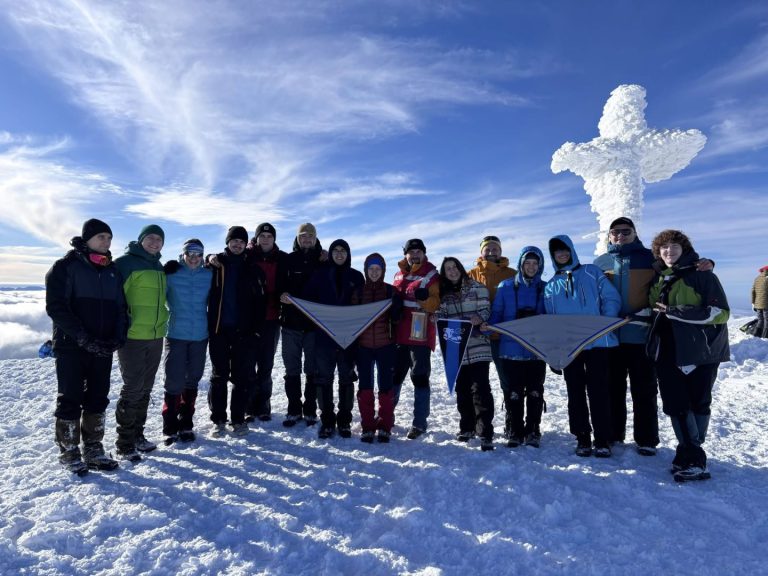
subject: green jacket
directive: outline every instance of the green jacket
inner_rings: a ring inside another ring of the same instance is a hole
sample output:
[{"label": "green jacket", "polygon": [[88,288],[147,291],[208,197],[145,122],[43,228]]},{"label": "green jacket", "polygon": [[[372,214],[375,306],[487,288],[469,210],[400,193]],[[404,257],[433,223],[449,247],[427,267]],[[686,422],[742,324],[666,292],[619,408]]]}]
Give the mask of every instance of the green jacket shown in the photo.
[{"label": "green jacket", "polygon": [[129,322],[128,339],[139,340],[150,340],[166,337],[169,314],[166,305],[166,277],[160,261],[161,254],[151,255],[136,241],[131,241],[128,246],[124,255],[116,259],[114,263],[124,279],[123,287],[128,308]]},{"label": "green jacket", "polygon": [[729,315],[729,306],[723,289],[717,277],[713,272],[697,272],[695,266],[698,256],[694,251],[683,255],[672,268],[666,268],[661,261],[657,263],[660,276],[650,290],[649,301],[652,308],[659,301],[669,306],[666,314],[655,315],[651,331],[650,340],[656,335],[662,335],[661,347],[665,345],[664,334],[669,332],[663,329],[662,323],[668,321],[675,348],[676,366],[700,365],[728,361],[730,357],[727,326]]}]

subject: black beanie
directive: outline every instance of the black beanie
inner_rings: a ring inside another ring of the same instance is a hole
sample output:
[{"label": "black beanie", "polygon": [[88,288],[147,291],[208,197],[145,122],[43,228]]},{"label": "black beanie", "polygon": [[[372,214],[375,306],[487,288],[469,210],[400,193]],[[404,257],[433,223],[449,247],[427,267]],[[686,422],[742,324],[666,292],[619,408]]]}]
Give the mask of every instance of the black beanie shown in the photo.
[{"label": "black beanie", "polygon": [[249,240],[247,230],[241,226],[231,226],[228,230],[225,242],[227,244],[233,239],[237,239],[241,240],[247,244]]},{"label": "black beanie", "polygon": [[276,241],[276,231],[274,227],[269,223],[262,223],[257,226],[255,233],[255,237],[258,238],[259,235],[264,232],[272,234]]},{"label": "black beanie", "polygon": [[625,225],[635,230],[636,230],[635,226],[632,220],[626,217],[619,217],[613,221],[610,225],[609,229],[613,229],[619,225]]},{"label": "black beanie", "polygon": [[112,236],[112,230],[106,223],[100,220],[94,218],[86,221],[83,225],[81,235],[82,239],[87,242],[89,240],[94,236],[103,233],[108,233]]},{"label": "black beanie", "polygon": [[426,247],[421,239],[415,238],[416,239],[411,239],[406,242],[403,248],[403,253],[406,254],[413,249],[418,249],[422,251],[426,254]]}]

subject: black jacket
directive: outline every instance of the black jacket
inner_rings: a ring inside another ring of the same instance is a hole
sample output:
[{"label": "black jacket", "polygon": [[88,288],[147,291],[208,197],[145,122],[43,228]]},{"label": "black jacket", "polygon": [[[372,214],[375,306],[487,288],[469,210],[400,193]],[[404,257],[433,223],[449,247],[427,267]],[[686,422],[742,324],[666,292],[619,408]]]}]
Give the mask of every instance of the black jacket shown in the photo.
[{"label": "black jacket", "polygon": [[[320,260],[322,249],[319,239],[313,248],[304,253],[294,242],[294,251],[287,256],[286,265],[284,291],[295,297],[306,298],[305,289],[314,272],[321,264]],[[315,325],[294,306],[284,305],[282,307],[280,320],[283,327],[296,330],[311,331],[315,329]]]},{"label": "black jacket", "polygon": [[77,237],[72,240],[73,249],[51,267],[45,277],[46,295],[46,311],[53,322],[53,350],[77,349],[77,338],[87,337],[106,341],[112,340],[119,344],[124,343],[127,337],[128,320],[122,277],[112,262],[105,266],[94,264],[89,260],[89,249],[81,238]]},{"label": "black jacket", "polygon": [[[235,328],[246,335],[258,335],[264,322],[266,310],[265,275],[259,267],[248,262],[248,255],[233,256],[228,249],[224,252],[220,253],[216,256],[221,267],[211,268],[213,272],[208,308],[208,315],[209,335],[213,336],[221,333],[224,327],[222,323],[225,306],[234,306],[236,310],[236,321]],[[231,278],[233,270],[236,265],[235,259],[241,260],[235,279]],[[227,298],[234,297],[234,302],[225,301],[225,293]],[[235,282],[233,289],[229,290],[229,282]]]}]

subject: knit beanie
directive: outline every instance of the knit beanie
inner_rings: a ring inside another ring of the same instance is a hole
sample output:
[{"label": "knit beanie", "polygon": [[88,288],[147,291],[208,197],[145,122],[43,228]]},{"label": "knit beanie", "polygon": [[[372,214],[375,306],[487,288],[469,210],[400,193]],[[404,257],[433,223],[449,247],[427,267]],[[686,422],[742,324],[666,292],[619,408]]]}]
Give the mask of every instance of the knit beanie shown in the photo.
[{"label": "knit beanie", "polygon": [[201,255],[204,254],[204,245],[198,238],[192,238],[185,241],[183,245],[182,253],[188,253],[197,254]]},{"label": "knit beanie", "polygon": [[491,243],[494,243],[498,245],[501,250],[501,242],[497,236],[490,235],[484,237],[481,242],[480,247],[481,252],[485,246]]},{"label": "knit beanie", "polygon": [[150,234],[155,234],[161,237],[164,243],[165,235],[163,229],[159,226],[155,224],[150,224],[144,227],[143,227],[139,234],[138,239],[139,244]]},{"label": "knit beanie", "polygon": [[86,221],[83,225],[81,235],[82,239],[86,242],[95,236],[101,233],[107,233],[112,235],[112,230],[106,223],[100,220],[94,218]]},{"label": "knit beanie", "polygon": [[426,255],[426,248],[422,240],[417,238],[407,240],[403,248],[403,253],[406,254],[411,250],[422,250]]},{"label": "knit beanie", "polygon": [[258,238],[259,235],[264,232],[272,234],[276,241],[276,231],[274,227],[269,223],[262,223],[257,226],[255,233],[255,237]]},{"label": "knit beanie", "polygon": [[236,239],[242,240],[243,242],[248,243],[249,240],[247,231],[244,227],[240,226],[231,226],[228,230],[225,242],[227,245],[231,240]]}]

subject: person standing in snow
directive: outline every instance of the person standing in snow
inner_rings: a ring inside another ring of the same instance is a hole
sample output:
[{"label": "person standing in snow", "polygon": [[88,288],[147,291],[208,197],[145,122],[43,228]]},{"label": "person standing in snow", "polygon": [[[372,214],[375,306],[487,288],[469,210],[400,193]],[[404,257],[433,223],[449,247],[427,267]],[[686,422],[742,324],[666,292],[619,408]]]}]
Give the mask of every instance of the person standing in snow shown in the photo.
[{"label": "person standing in snow", "polygon": [[472,329],[457,377],[455,387],[457,406],[460,416],[459,432],[456,437],[459,442],[468,442],[477,434],[481,440],[481,448],[484,452],[493,450],[493,430],[494,404],[489,381],[489,366],[492,359],[489,337],[480,332],[480,328],[489,318],[491,314],[489,291],[483,284],[469,277],[460,261],[453,257],[446,257],[441,264],[439,286],[440,304],[435,316],[442,319],[470,320]]},{"label": "person standing in snow", "polygon": [[688,237],[678,230],[664,230],[653,239],[651,249],[656,260],[654,266],[659,276],[650,291],[649,300],[653,313],[647,348],[648,355],[655,361],[664,413],[669,416],[678,444],[672,467],[675,480],[682,481],[708,479],[707,460],[702,446],[706,438],[711,412],[712,391],[720,363],[730,359],[727,325],[729,308],[725,293],[717,277],[711,272],[696,272],[697,255]]},{"label": "person standing in snow", "polygon": [[[646,325],[633,322],[622,327],[617,331],[619,345],[610,349],[610,389],[613,441],[624,442],[627,417],[626,397],[628,380],[632,399],[635,443],[638,454],[649,456],[655,454],[659,439],[657,396],[658,390],[654,365],[645,354],[645,345],[648,329]],[[620,316],[631,315],[646,307],[649,290],[655,276],[652,266],[655,259],[650,249],[646,248],[638,237],[633,221],[626,217],[619,217],[611,223],[608,239],[607,252],[596,259],[593,263],[603,270],[621,296]]]},{"label": "person standing in snow", "polygon": [[[508,426],[507,447],[516,447],[522,444],[539,447],[541,438],[540,423],[544,406],[544,383],[546,375],[546,364],[535,355],[510,337],[501,335],[499,353],[503,372],[509,385],[505,392],[506,420]],[[493,324],[541,314],[545,311],[543,290],[546,283],[541,279],[544,261],[543,254],[536,246],[526,246],[520,252],[517,276],[500,282],[492,307],[491,317],[488,323]]]},{"label": "person standing in snow", "polygon": [[[502,281],[514,278],[517,272],[514,268],[509,267],[509,259],[502,256],[502,247],[498,236],[489,235],[484,237],[480,244],[480,255],[476,262],[476,266],[467,272],[469,277],[481,283],[487,287],[492,305],[497,292],[497,288]],[[500,355],[500,335],[492,332],[489,337],[493,359],[504,398],[504,404],[506,411],[504,434],[506,438],[510,438],[510,414],[507,403],[510,386],[503,365]]]},{"label": "person standing in snow", "polygon": [[194,440],[193,419],[199,383],[204,371],[208,343],[207,308],[212,275],[211,271],[203,266],[204,246],[200,240],[193,238],[184,242],[181,254],[178,259],[167,262],[164,267],[167,278],[167,303],[170,315],[168,333],[165,343],[165,393],[162,411],[163,421],[163,432],[166,437],[165,443],[169,445],[177,440],[187,442]]},{"label": "person standing in snow", "polygon": [[755,278],[751,293],[751,299],[752,307],[757,315],[757,324],[753,335],[764,338],[768,338],[768,265],[759,269],[760,274]]},{"label": "person standing in snow", "polygon": [[245,418],[250,377],[255,368],[254,364],[259,343],[260,332],[265,318],[266,304],[264,293],[265,277],[261,269],[249,262],[245,250],[249,235],[243,226],[232,226],[227,231],[225,251],[216,255],[218,267],[214,269],[208,308],[209,351],[212,368],[208,398],[211,420],[214,425],[212,436],[222,437],[226,430],[227,415],[228,383],[233,382],[230,403],[230,421],[235,436],[244,436],[250,433]]},{"label": "person standing in snow", "polygon": [[[618,345],[618,337],[611,331],[588,345],[563,371],[567,389],[569,424],[570,430],[577,440],[576,454],[585,458],[593,453],[591,433],[594,429],[594,455],[598,457],[610,457],[611,451],[609,444],[612,438],[609,388],[609,349]],[[547,314],[618,316],[622,298],[602,271],[592,264],[580,264],[571,239],[564,234],[550,239],[549,250],[555,269],[555,275],[547,283],[544,290],[545,309]]]},{"label": "person standing in snow", "polygon": [[[326,332],[318,332],[315,341],[315,383],[317,387],[317,399],[321,412],[321,425],[318,435],[322,440],[332,437],[337,429],[342,438],[351,438],[352,411],[355,397],[354,382],[357,378],[354,369],[354,345],[343,350]],[[362,274],[351,267],[351,252],[348,243],[341,238],[331,242],[329,249],[330,259],[316,269],[309,281],[304,292],[307,300],[322,304],[334,306],[349,306],[354,295],[358,296],[365,281]],[[338,415],[334,410],[334,393],[333,388],[334,374],[338,368]]]},{"label": "person standing in snow", "polygon": [[[111,259],[110,250],[113,233],[107,224],[97,219],[90,219],[83,224],[81,235],[71,239],[72,250],[54,264],[45,276],[46,296],[46,311],[53,323],[52,347],[55,354],[58,393],[55,414],[55,439],[60,451],[59,461],[66,468],[79,475],[85,475],[89,469],[111,470],[118,467],[118,462],[106,454],[103,445],[105,425],[105,411],[109,402],[110,378],[114,351],[124,345],[127,335],[127,311],[121,276]],[[79,447],[82,438],[83,451]]]},{"label": "person standing in snow", "polygon": [[164,338],[167,332],[168,311],[166,305],[166,277],[160,261],[162,248],[164,244],[164,232],[160,226],[153,224],[144,227],[138,235],[138,240],[130,242],[124,255],[114,261],[122,277],[130,322],[127,342],[118,352],[119,364],[123,382],[116,408],[117,438],[116,444],[118,457],[134,462],[141,460],[141,454],[155,450],[157,445],[146,438],[144,432],[148,407],[155,378],[162,356]]},{"label": "person standing in snow", "polygon": [[[353,294],[352,304],[365,304],[392,299],[393,306],[360,335],[357,342],[356,364],[359,376],[359,389],[357,395],[362,427],[361,442],[372,443],[378,429],[378,441],[384,443],[389,442],[394,422],[393,380],[396,351],[393,326],[399,319],[402,308],[402,302],[392,286],[384,281],[386,270],[386,262],[379,253],[373,253],[366,257],[364,263],[365,283],[359,294]],[[377,374],[379,410],[377,414],[374,390],[374,366]]]},{"label": "person standing in snow", "polygon": [[414,405],[412,425],[406,437],[412,440],[418,438],[427,431],[427,421],[430,411],[430,390],[431,354],[436,344],[436,332],[433,314],[440,304],[438,271],[432,263],[427,260],[425,245],[421,239],[415,238],[407,241],[403,249],[405,258],[398,263],[399,269],[394,278],[393,286],[403,301],[403,315],[397,327],[396,340],[397,344],[394,383],[394,407],[398,404],[402,385],[409,370],[414,387]]}]

